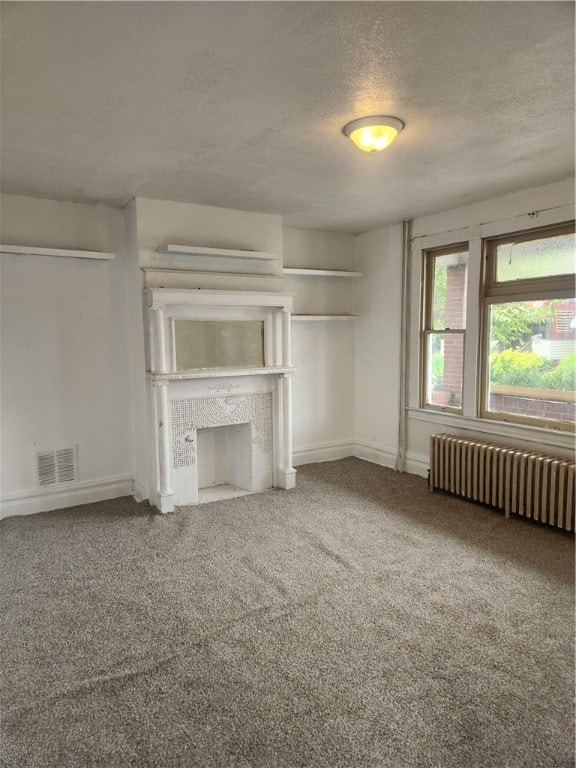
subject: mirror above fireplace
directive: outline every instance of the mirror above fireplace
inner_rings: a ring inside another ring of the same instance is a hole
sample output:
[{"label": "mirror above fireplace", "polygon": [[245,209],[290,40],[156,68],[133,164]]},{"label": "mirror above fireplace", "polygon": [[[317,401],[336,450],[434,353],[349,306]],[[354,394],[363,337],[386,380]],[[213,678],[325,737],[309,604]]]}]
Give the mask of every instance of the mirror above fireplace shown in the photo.
[{"label": "mirror above fireplace", "polygon": [[261,367],[265,366],[264,332],[264,320],[254,320],[240,319],[227,320],[174,319],[174,343],[176,370],[208,369],[223,368],[227,369],[241,367]]}]

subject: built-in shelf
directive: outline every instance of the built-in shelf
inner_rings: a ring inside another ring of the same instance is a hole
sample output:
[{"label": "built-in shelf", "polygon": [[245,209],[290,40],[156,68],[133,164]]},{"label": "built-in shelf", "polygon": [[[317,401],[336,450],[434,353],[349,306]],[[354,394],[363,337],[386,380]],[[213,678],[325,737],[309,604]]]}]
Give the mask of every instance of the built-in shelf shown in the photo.
[{"label": "built-in shelf", "polygon": [[293,321],[331,321],[352,320],[360,316],[359,315],[351,314],[310,314],[292,314],[291,317]]},{"label": "built-in shelf", "polygon": [[153,372],[148,374],[153,381],[165,381],[195,379],[227,377],[265,375],[276,375],[294,372],[294,367],[279,366],[275,367],[270,366],[257,368],[252,367],[246,368],[231,368],[227,369],[219,368],[194,369],[163,373],[155,373]]},{"label": "built-in shelf", "polygon": [[152,273],[158,275],[166,274],[169,275],[182,275],[199,277],[206,276],[213,276],[232,277],[266,279],[281,279],[281,275],[265,273],[242,273],[223,271],[212,271],[190,270],[162,268],[149,268],[147,267],[142,270],[146,273]]},{"label": "built-in shelf", "polygon": [[31,246],[0,245],[0,253],[16,255],[48,256],[78,258],[102,260],[113,260],[117,254],[113,253],[72,249],[64,249],[42,248]]},{"label": "built-in shelf", "polygon": [[187,256],[205,256],[268,261],[276,261],[281,258],[280,254],[237,249],[224,249],[200,246],[192,246],[168,244],[159,246],[156,249],[157,253],[164,255]]},{"label": "built-in shelf", "polygon": [[282,272],[287,275],[313,276],[330,277],[356,278],[364,276],[362,272],[342,270],[328,270],[320,269],[298,268],[285,267]]}]

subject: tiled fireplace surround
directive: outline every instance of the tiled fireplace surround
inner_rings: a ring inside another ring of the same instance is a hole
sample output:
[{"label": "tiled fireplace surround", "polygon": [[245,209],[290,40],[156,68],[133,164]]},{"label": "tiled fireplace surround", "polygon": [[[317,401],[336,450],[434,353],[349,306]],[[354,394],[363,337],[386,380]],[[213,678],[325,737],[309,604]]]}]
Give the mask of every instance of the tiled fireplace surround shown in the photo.
[{"label": "tiled fireplace surround", "polygon": [[[250,492],[272,487],[294,488],[296,473],[292,466],[291,400],[290,321],[292,295],[267,292],[248,292],[153,288],[146,292],[149,326],[149,384],[150,420],[153,446],[150,453],[151,501],[163,513],[172,512],[175,506],[201,502],[202,466],[217,464],[216,476],[222,476],[224,482]],[[256,319],[264,320],[264,367],[177,370],[173,320],[181,319]],[[218,431],[211,428],[245,426]]]}]

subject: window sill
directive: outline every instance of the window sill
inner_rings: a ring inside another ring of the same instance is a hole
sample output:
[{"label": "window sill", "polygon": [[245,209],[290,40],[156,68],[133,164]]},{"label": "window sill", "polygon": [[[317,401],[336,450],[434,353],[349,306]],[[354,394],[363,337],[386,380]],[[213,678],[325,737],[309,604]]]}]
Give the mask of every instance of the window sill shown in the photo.
[{"label": "window sill", "polygon": [[564,431],[547,429],[518,424],[513,424],[487,419],[472,417],[436,410],[417,408],[407,408],[409,420],[426,422],[504,438],[508,437],[522,440],[528,443],[535,443],[553,448],[574,449],[575,445],[575,437],[573,433]]}]

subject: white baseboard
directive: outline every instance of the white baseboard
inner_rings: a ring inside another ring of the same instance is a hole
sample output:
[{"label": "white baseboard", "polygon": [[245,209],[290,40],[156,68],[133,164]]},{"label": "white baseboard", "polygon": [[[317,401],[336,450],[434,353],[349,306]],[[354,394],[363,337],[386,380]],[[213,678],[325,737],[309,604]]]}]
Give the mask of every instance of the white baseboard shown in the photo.
[{"label": "white baseboard", "polygon": [[357,442],[354,455],[359,458],[377,464],[394,469],[396,467],[397,453],[394,449],[384,448],[365,442]]},{"label": "white baseboard", "polygon": [[[397,453],[394,449],[383,448],[367,442],[357,442],[355,455],[359,458],[387,467],[395,469],[397,460]],[[429,466],[429,460],[427,455],[408,452],[405,459],[404,468],[405,472],[427,478]]]},{"label": "white baseboard", "polygon": [[294,449],[293,452],[293,466],[297,466],[310,463],[316,463],[336,460],[355,455],[355,444],[352,442],[334,442],[325,444]]},{"label": "white baseboard", "polygon": [[98,481],[82,483],[69,488],[49,490],[38,490],[4,496],[0,500],[0,519],[17,515],[27,515],[115,498],[133,494],[133,479],[129,477],[115,477]]},{"label": "white baseboard", "polygon": [[141,502],[147,500],[149,497],[148,487],[142,479],[135,476],[133,480],[133,490],[132,494],[136,502]]},{"label": "white baseboard", "polygon": [[425,454],[419,454],[412,452],[408,452],[406,456],[405,465],[405,471],[409,473],[418,475],[425,478],[428,478],[429,462],[429,457]]}]

